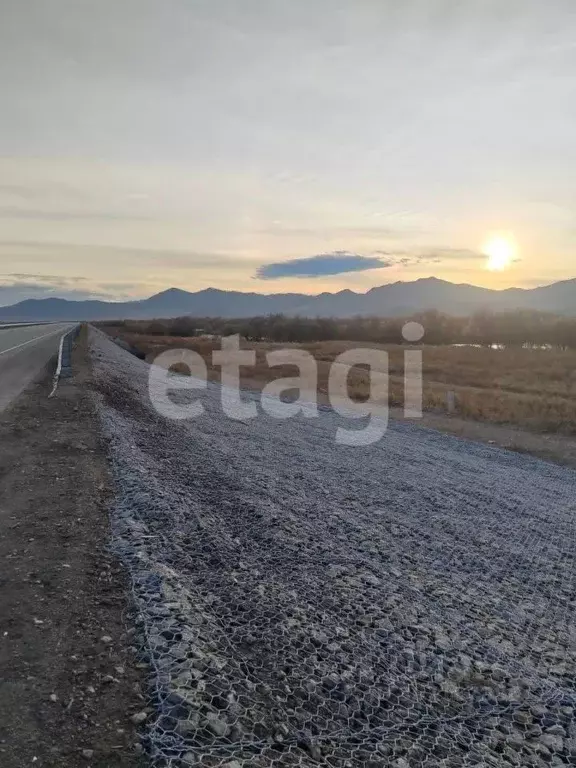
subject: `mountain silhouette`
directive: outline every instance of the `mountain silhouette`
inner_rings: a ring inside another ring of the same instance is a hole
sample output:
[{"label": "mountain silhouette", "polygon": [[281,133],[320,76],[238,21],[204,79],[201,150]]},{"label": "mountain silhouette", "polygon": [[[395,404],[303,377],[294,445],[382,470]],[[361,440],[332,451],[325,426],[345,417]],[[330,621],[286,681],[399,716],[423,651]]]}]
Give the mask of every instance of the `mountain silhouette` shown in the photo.
[{"label": "mountain silhouette", "polygon": [[109,302],[97,300],[74,301],[61,298],[29,299],[10,306],[0,307],[0,322],[54,321],[59,320],[99,320],[167,318],[187,315],[200,317],[205,316],[242,317],[280,313],[291,315],[344,317],[358,315],[372,315],[386,317],[406,315],[425,310],[435,309],[449,314],[464,315],[483,309],[497,311],[519,309],[547,311],[567,315],[576,315],[576,278],[530,289],[513,288],[502,290],[494,290],[466,284],[456,284],[432,277],[409,282],[397,282],[373,288],[365,293],[357,293],[350,290],[312,295],[294,293],[278,294],[247,293],[210,288],[194,292],[171,288],[143,300],[123,302]]}]

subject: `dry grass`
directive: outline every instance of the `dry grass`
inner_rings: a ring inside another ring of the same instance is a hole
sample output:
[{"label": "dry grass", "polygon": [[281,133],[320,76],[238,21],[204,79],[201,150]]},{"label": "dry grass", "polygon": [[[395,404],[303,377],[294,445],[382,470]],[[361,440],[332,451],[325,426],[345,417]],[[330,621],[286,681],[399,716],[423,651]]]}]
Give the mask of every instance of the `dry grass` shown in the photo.
[{"label": "dry grass", "polygon": [[[491,349],[451,346],[423,347],[424,410],[441,413],[446,411],[447,394],[450,389],[456,393],[457,415],[471,420],[522,427],[536,432],[576,434],[576,352],[544,349]],[[289,346],[304,349],[313,354],[318,363],[319,377],[318,389],[322,397],[327,396],[329,367],[338,355],[345,350],[366,345],[343,341],[288,345],[265,343],[244,343],[244,347],[255,349],[257,357],[256,367],[240,371],[244,387],[260,389],[270,380],[297,375],[294,366],[268,367],[265,357],[267,352]],[[145,353],[149,362],[166,349],[187,348],[198,352],[205,360],[211,379],[218,381],[220,370],[212,364],[212,351],[221,347],[218,340],[210,339],[145,335],[120,331],[118,335]],[[373,345],[389,353],[390,405],[402,406],[404,401],[404,353],[407,347],[384,345]],[[369,394],[369,378],[367,372],[359,367],[350,370],[348,386],[350,396],[360,400]]]}]

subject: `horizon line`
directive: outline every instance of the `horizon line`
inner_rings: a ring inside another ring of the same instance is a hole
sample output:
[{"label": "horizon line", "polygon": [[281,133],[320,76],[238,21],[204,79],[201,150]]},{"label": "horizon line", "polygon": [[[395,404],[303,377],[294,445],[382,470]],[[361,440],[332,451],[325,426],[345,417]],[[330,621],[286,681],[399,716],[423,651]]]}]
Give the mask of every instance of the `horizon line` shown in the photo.
[{"label": "horizon line", "polygon": [[[364,291],[354,291],[350,289],[345,289],[338,291],[322,291],[318,293],[301,293],[293,291],[288,292],[270,293],[215,288],[211,286],[194,291],[171,286],[143,298],[123,299],[118,300],[97,298],[69,299],[56,295],[37,298],[33,297],[16,302],[12,304],[0,305],[0,309],[6,309],[17,306],[26,302],[34,302],[59,301],[74,304],[80,304],[90,302],[96,302],[106,304],[123,304],[144,302],[171,291],[195,295],[209,291],[221,293],[266,296],[302,296],[310,299],[325,295],[334,296],[349,293],[358,296],[366,296],[371,292],[385,287],[402,284],[407,285],[430,281],[448,284],[457,287],[470,287],[494,293],[504,293],[508,291],[518,291],[527,292],[569,282],[576,281],[576,277],[567,278],[526,288],[515,286],[504,288],[489,288],[471,283],[462,282],[458,283],[431,275],[413,280],[400,280],[371,287]],[[26,288],[24,283],[21,288]]]}]

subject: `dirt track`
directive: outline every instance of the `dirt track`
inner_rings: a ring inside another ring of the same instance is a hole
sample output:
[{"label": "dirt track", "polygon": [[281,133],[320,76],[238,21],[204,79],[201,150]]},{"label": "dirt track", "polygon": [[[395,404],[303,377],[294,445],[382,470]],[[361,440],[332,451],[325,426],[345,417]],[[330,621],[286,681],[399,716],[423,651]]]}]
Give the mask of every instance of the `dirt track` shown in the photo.
[{"label": "dirt track", "polygon": [[109,491],[107,469],[84,382],[87,375],[87,361],[81,351],[76,353],[76,379],[63,384],[55,398],[47,400],[52,370],[0,415],[0,732],[0,768],[19,768],[30,765],[51,767],[134,768],[142,762],[135,749],[138,737],[130,716],[144,707],[139,692],[141,671],[136,669],[127,634],[125,577],[107,551],[109,532],[105,501]]}]

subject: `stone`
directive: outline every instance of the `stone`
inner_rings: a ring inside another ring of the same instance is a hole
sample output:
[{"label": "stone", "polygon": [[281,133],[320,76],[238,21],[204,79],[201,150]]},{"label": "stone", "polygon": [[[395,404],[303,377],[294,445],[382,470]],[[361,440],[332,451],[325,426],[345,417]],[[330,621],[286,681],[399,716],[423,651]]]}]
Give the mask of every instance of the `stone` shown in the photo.
[{"label": "stone", "polygon": [[448,651],[451,647],[451,643],[449,638],[446,635],[440,634],[435,637],[435,643],[436,647],[443,651]]},{"label": "stone", "polygon": [[521,749],[524,744],[525,740],[522,734],[521,734],[516,731],[514,731],[508,735],[506,740],[509,744],[513,746]]},{"label": "stone", "polygon": [[440,687],[443,692],[450,695],[454,695],[458,693],[458,686],[454,683],[450,681],[445,681],[441,683]]},{"label": "stone", "polygon": [[145,711],[142,711],[132,715],[131,720],[135,725],[139,725],[143,723],[147,719],[148,715]]},{"label": "stone", "polygon": [[313,631],[311,634],[312,640],[319,645],[323,645],[328,643],[329,639],[327,635],[322,631]]},{"label": "stone", "polygon": [[508,761],[515,765],[520,765],[520,758],[517,752],[509,746],[504,748],[503,754],[507,757]]},{"label": "stone", "polygon": [[556,752],[562,751],[564,746],[563,739],[561,736],[549,733],[544,733],[540,738],[540,742],[545,746],[551,751]]},{"label": "stone", "polygon": [[499,667],[493,667],[490,671],[490,675],[491,679],[495,681],[500,682],[505,680],[507,676],[505,671]]},{"label": "stone", "polygon": [[219,737],[224,737],[228,734],[229,730],[229,726],[226,722],[219,718],[213,713],[209,713],[206,717],[204,724],[213,734]]},{"label": "stone", "polygon": [[199,717],[194,714],[189,718],[185,720],[178,720],[178,721],[175,727],[175,732],[184,738],[192,737],[197,732],[199,725]]},{"label": "stone", "polygon": [[558,766],[558,767],[567,765],[563,758],[558,755],[553,755],[551,761],[551,765],[554,766]]}]

